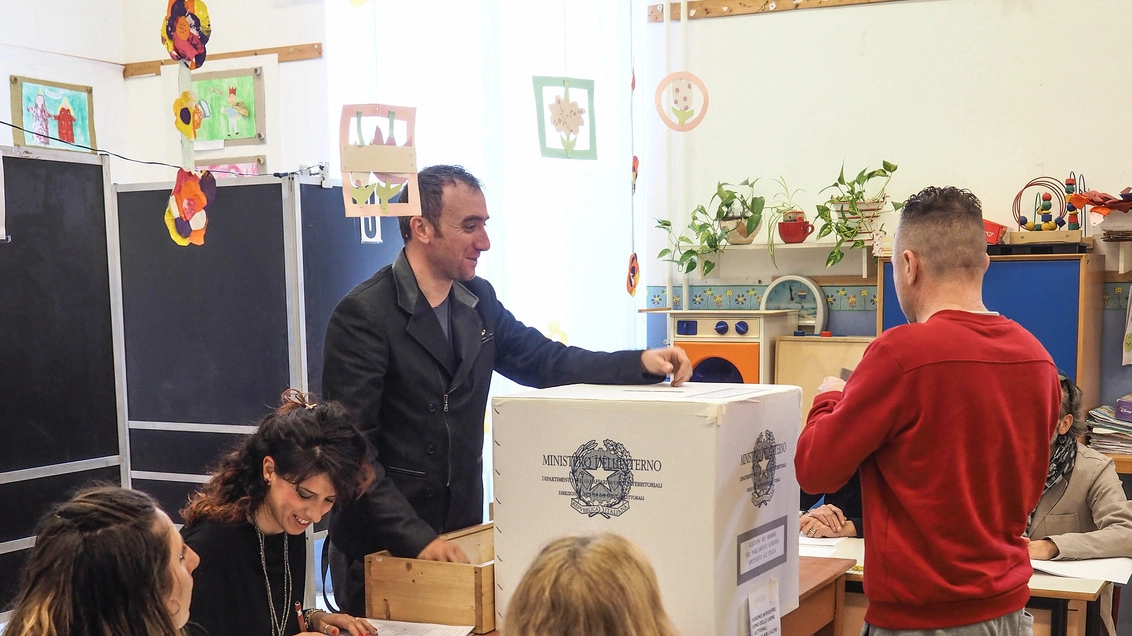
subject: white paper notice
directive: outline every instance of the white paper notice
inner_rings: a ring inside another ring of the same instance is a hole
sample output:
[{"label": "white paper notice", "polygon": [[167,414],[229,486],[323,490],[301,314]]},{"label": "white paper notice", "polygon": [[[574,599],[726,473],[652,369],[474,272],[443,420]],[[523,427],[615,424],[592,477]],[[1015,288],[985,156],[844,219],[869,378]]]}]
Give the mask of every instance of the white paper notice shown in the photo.
[{"label": "white paper notice", "polygon": [[1126,585],[1132,575],[1132,558],[1118,557],[1080,560],[1072,561],[1063,560],[1059,561],[1051,561],[1031,560],[1032,567],[1037,570],[1060,576],[1083,579],[1103,580]]},{"label": "white paper notice", "polygon": [[366,620],[376,627],[381,636],[468,636],[473,631],[473,626],[454,626],[435,624],[406,622],[367,618]]},{"label": "white paper notice", "polygon": [[832,557],[837,551],[835,547],[825,546],[818,546],[799,544],[799,556],[814,557]]},{"label": "white paper notice", "polygon": [[777,580],[770,577],[765,585],[759,586],[748,595],[748,605],[750,621],[750,636],[781,636],[781,620],[779,609]]}]

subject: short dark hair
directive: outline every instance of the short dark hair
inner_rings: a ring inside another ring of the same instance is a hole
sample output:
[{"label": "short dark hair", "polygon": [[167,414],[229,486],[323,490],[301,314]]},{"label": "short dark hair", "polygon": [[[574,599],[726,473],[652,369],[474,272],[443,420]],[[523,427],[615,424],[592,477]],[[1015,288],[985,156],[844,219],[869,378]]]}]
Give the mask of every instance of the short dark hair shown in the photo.
[{"label": "short dark hair", "polygon": [[104,636],[171,636],[182,633],[165,605],[174,584],[169,567],[171,557],[169,539],[158,524],[158,506],[152,498],[144,493],[109,485],[96,485],[87,488],[47,512],[36,528],[36,542],[22,573],[20,589],[5,634],[28,636],[36,634],[84,634]]},{"label": "short dark hair", "polygon": [[[482,191],[482,183],[462,166],[454,165],[435,165],[418,172],[418,185],[421,201],[421,216],[437,229],[442,209],[443,188],[462,184],[476,191]],[[413,216],[399,217],[399,228],[403,239],[407,244],[411,236],[410,222]],[[404,188],[399,198],[399,202],[409,202],[408,189]]]},{"label": "short dark hair", "polygon": [[223,456],[216,471],[206,485],[192,497],[181,513],[189,527],[203,517],[230,524],[242,521],[255,512],[266,498],[268,486],[262,477],[263,458],[270,456],[274,459],[277,473],[288,482],[297,483],[320,474],[326,474],[339,500],[348,501],[359,497],[373,479],[374,470],[369,460],[367,440],[358,429],[353,414],[343,405],[335,401],[317,402],[313,395],[290,388],[282,394],[280,407],[260,421],[256,432],[244,439],[236,449]]},{"label": "short dark hair", "polygon": [[1058,376],[1061,389],[1061,401],[1058,422],[1067,415],[1073,414],[1073,423],[1068,433],[1075,437],[1079,437],[1086,432],[1087,426],[1082,413],[1082,390],[1063,372],[1059,371]]},{"label": "short dark hair", "polygon": [[980,200],[968,190],[951,186],[943,187],[929,186],[907,199],[901,215],[897,232],[901,249],[910,249],[922,259],[929,274],[938,275],[963,271],[971,275],[981,275],[986,269],[986,245]]}]

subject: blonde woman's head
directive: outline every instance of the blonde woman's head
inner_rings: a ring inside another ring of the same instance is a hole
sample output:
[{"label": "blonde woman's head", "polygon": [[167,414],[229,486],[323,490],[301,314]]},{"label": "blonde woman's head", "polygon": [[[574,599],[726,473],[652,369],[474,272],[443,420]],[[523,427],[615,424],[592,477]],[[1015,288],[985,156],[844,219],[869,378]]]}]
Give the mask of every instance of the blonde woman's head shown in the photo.
[{"label": "blonde woman's head", "polygon": [[557,539],[544,547],[523,577],[509,603],[504,626],[505,636],[676,636],[663,608],[655,574],[644,553],[626,538],[613,534],[601,534],[594,536],[574,536]]}]

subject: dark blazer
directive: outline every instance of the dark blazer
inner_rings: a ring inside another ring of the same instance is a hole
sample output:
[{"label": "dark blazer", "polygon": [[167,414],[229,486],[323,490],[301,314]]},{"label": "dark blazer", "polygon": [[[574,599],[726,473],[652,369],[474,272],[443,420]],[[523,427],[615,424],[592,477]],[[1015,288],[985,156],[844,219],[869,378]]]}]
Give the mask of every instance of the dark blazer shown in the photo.
[{"label": "dark blazer", "polygon": [[600,353],[563,345],[520,323],[498,300],[490,283],[478,277],[464,284],[454,283],[449,298],[452,343],[447,340],[433,309],[421,291],[403,251],[396,261],[353,289],[337,305],[328,323],[322,388],[326,398],[341,401],[359,416],[362,430],[375,449],[376,481],[357,502],[339,502],[331,519],[330,537],[335,546],[353,560],[385,548],[397,556],[414,557],[439,534],[482,522],[482,450],[488,393],[493,370],[527,386],[544,387],[573,383],[640,384],[664,380],[643,371],[639,351]]}]

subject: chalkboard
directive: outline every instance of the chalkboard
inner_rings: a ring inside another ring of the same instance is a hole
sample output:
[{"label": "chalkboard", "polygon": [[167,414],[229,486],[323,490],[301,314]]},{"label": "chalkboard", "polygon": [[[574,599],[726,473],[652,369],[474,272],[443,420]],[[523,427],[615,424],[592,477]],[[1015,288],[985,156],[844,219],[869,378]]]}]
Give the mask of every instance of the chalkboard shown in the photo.
[{"label": "chalkboard", "polygon": [[4,394],[0,418],[4,451],[0,453],[0,472],[15,470],[118,454],[118,420],[108,259],[103,165],[87,155],[84,163],[4,155],[2,161],[7,233],[12,236],[12,243],[0,244],[0,385]]},{"label": "chalkboard", "polygon": [[337,304],[353,287],[367,279],[380,268],[393,262],[403,247],[396,217],[380,217],[381,243],[361,243],[360,219],[345,217],[342,193],[339,187],[324,189],[317,185],[303,185],[300,189],[303,235],[303,250],[308,378],[309,390],[320,395],[325,334],[330,315]]},{"label": "chalkboard", "polygon": [[215,200],[208,209],[208,225],[204,246],[179,246],[171,240],[163,217],[171,189],[120,190],[117,195],[121,250],[123,312],[129,419],[133,421],[235,424],[251,424],[277,403],[279,395],[289,384],[288,306],[284,238],[283,183],[227,184],[222,180]]}]

